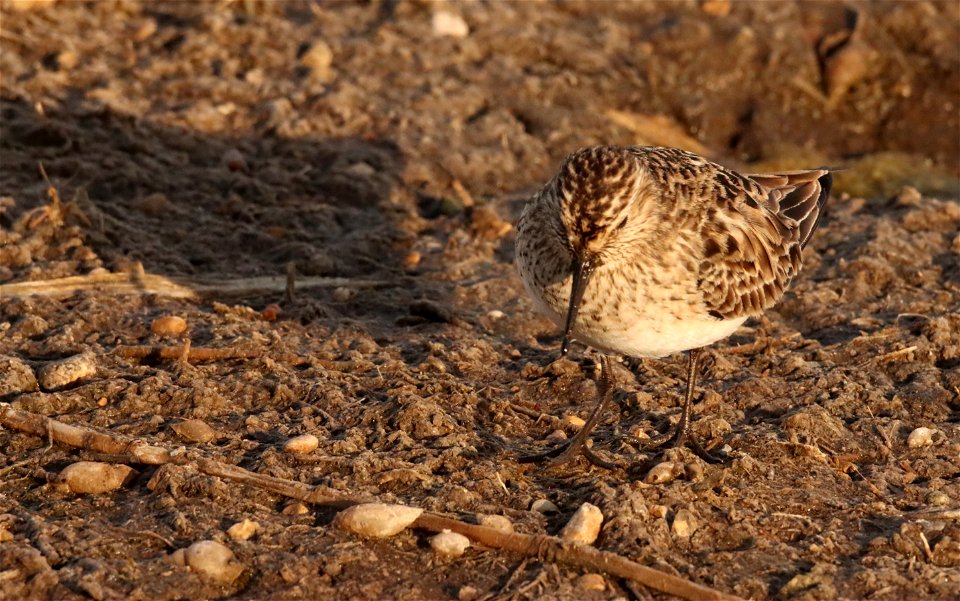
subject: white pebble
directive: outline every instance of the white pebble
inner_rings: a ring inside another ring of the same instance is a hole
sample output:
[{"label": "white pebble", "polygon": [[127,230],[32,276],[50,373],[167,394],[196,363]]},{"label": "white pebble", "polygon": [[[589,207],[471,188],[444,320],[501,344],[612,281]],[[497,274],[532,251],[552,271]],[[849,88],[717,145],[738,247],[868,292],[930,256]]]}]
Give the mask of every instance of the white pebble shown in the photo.
[{"label": "white pebble", "polygon": [[334,525],[344,530],[375,538],[383,538],[392,536],[402,531],[413,523],[423,511],[422,509],[398,505],[378,503],[368,503],[354,506],[339,512],[334,520]]},{"label": "white pebble", "polygon": [[656,465],[645,475],[644,482],[651,484],[658,484],[670,482],[685,472],[683,465],[679,463],[667,461]]},{"label": "white pebble", "polygon": [[440,36],[449,36],[459,38],[465,38],[469,33],[469,27],[465,20],[460,15],[444,10],[439,10],[433,13],[432,24],[434,34]]},{"label": "white pebble", "polygon": [[555,513],[559,513],[559,508],[552,502],[546,499],[536,499],[531,506],[531,510],[542,514]]},{"label": "white pebble", "polygon": [[498,530],[504,532],[513,532],[514,530],[513,525],[510,519],[504,516],[496,515],[481,515],[478,520],[480,525]]},{"label": "white pebble", "polygon": [[184,559],[187,566],[203,578],[223,584],[228,584],[234,581],[243,571],[243,567],[236,559],[232,551],[224,545],[218,542],[210,540],[204,540],[193,544],[184,551]]},{"label": "white pebble", "polygon": [[694,516],[688,509],[680,509],[676,514],[671,529],[674,536],[678,538],[689,538],[697,528],[697,524]]},{"label": "white pebble", "polygon": [[502,310],[493,309],[495,310],[490,310],[486,315],[492,319],[500,319],[506,316]]},{"label": "white pebble", "polygon": [[431,547],[438,555],[448,558],[458,557],[462,555],[470,545],[470,541],[466,536],[446,530],[430,538],[430,543]]},{"label": "white pebble", "polygon": [[603,514],[599,508],[589,503],[583,503],[560,532],[560,538],[566,541],[575,542],[589,545],[594,543],[598,537],[603,520]]},{"label": "white pebble", "polygon": [[72,464],[63,469],[59,475],[60,481],[65,484],[70,491],[79,494],[99,494],[116,490],[122,486],[137,473],[130,466],[95,462],[80,461]]},{"label": "white pebble", "polygon": [[283,445],[283,452],[291,454],[307,454],[312,452],[318,448],[319,444],[319,438],[311,434],[303,434],[290,439]]},{"label": "white pebble", "polygon": [[925,427],[918,427],[909,434],[907,441],[908,448],[917,448],[931,445],[933,442],[933,437],[937,430]]},{"label": "white pebble", "polygon": [[65,359],[47,364],[40,369],[39,378],[40,386],[46,390],[54,390],[91,376],[96,373],[96,361],[93,353],[83,353]]},{"label": "white pebble", "polygon": [[247,540],[253,536],[259,528],[259,524],[256,522],[246,518],[245,519],[232,525],[227,531],[228,536],[235,541],[243,541]]}]

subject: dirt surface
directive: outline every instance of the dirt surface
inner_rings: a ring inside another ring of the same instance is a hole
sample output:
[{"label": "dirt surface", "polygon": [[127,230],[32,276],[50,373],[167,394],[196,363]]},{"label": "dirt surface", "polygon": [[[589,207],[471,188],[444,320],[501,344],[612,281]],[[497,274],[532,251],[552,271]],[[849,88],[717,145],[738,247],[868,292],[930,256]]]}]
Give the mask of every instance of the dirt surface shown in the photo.
[{"label": "dirt surface", "polygon": [[[143,272],[204,282],[285,275],[291,263],[302,285],[295,292],[215,289],[194,300],[96,289],[57,296],[0,295],[0,402],[72,423],[197,452],[255,472],[459,516],[504,515],[519,532],[555,534],[583,502],[595,503],[606,516],[597,547],[732,594],[757,599],[954,599],[960,597],[960,233],[960,11],[956,3],[552,3],[5,2],[0,23],[2,90],[0,150],[0,284],[109,273]],[[675,480],[647,483],[652,458],[615,439],[617,432],[660,432],[679,417],[683,357],[617,363],[618,410],[604,419],[595,436],[596,448],[634,461],[632,468],[606,471],[581,462],[554,468],[516,461],[574,434],[564,415],[586,416],[596,396],[592,353],[578,348],[574,361],[558,361],[559,332],[534,313],[513,267],[513,224],[526,198],[576,147],[601,142],[681,145],[744,168],[843,166],[829,213],[805,254],[805,269],[781,304],[708,352],[693,431],[730,455],[724,465],[707,465],[685,450],[670,452]],[[134,478],[115,493],[75,495],[58,484],[58,472],[80,459],[111,459],[0,428],[0,598],[625,599],[666,598],[611,577],[591,588],[578,569],[473,547],[457,560],[435,556],[422,531],[371,542],[331,527],[332,510],[301,510],[283,497],[179,467],[136,465]],[[209,538],[229,545],[244,572],[220,585],[170,560],[177,550]],[[181,346],[188,339],[193,348],[243,349],[248,358],[192,362],[128,357],[117,350],[126,345]],[[317,435],[320,447],[304,456],[281,451],[290,436]],[[180,424],[191,418],[213,427],[213,440],[198,443]],[[234,541],[225,530],[246,518],[260,524],[252,538]],[[152,325],[163,315],[186,319],[186,333]],[[533,511],[537,499],[550,499],[558,512]]]}]

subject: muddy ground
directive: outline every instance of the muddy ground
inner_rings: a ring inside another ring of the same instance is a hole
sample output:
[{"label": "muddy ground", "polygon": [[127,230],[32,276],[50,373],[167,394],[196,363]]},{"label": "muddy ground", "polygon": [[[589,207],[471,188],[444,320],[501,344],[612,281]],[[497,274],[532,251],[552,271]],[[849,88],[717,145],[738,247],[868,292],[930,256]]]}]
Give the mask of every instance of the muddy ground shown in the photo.
[{"label": "muddy ground", "polygon": [[[956,599],[960,593],[960,14],[956,2],[803,3],[799,2],[513,3],[5,2],[1,6],[0,281],[3,285],[83,275],[144,272],[196,282],[234,281],[192,299],[98,288],[51,296],[0,294],[0,400],[14,407],[174,448],[183,446],[251,471],[460,516],[505,515],[519,532],[555,534],[582,502],[595,503],[606,518],[596,546],[722,591],[755,599]],[[633,468],[606,471],[581,462],[549,469],[516,460],[574,434],[564,416],[586,416],[596,394],[592,353],[581,347],[570,361],[558,361],[559,333],[532,311],[513,266],[513,224],[525,200],[570,150],[597,142],[682,145],[743,168],[843,166],[828,216],[806,251],[804,271],[781,303],[708,352],[693,431],[730,456],[724,465],[707,465],[686,450],[670,454],[681,470],[672,482],[645,483],[648,456],[614,440],[617,432],[655,432],[679,417],[683,357],[618,363],[618,408],[597,428],[596,448],[634,460]],[[57,485],[57,473],[76,460],[104,457],[0,428],[0,598],[666,599],[610,576],[592,589],[575,569],[474,547],[455,560],[435,557],[421,531],[373,543],[331,527],[332,511],[300,509],[283,497],[184,469],[133,465],[139,475],[113,494],[75,495]],[[225,542],[245,569],[229,584],[215,584],[168,559],[174,551],[206,538]],[[190,362],[122,355],[126,345],[182,346],[188,338],[193,348],[243,349],[247,358]],[[255,276],[284,276],[292,263],[301,284],[290,299],[280,290],[242,289]],[[78,354],[90,370],[81,379],[50,379],[50,369]],[[285,440],[309,432],[320,447],[305,456],[281,452]],[[196,443],[177,426],[190,418],[214,428],[214,440]],[[159,316],[182,316],[189,327],[179,338],[151,328]],[[260,525],[245,542],[224,533],[246,517]],[[907,445],[909,434],[930,427],[928,444]],[[536,499],[550,499],[558,513],[531,511]]]}]

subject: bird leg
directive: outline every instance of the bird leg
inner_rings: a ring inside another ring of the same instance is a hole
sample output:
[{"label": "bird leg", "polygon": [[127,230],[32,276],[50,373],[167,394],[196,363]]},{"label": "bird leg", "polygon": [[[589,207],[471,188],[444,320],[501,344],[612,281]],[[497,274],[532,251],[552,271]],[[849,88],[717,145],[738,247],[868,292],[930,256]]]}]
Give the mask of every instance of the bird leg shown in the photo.
[{"label": "bird leg", "polygon": [[523,456],[517,460],[521,463],[528,463],[535,462],[550,458],[552,464],[560,464],[568,462],[581,452],[591,463],[607,469],[612,469],[618,466],[597,456],[586,444],[590,434],[595,427],[605,409],[613,397],[615,389],[611,368],[605,355],[601,355],[600,359],[601,371],[601,377],[598,384],[598,402],[588,419],[573,439],[550,450],[542,453]]},{"label": "bird leg", "polygon": [[687,384],[683,407],[680,418],[674,430],[654,437],[643,444],[642,449],[647,450],[660,448],[671,442],[673,447],[680,447],[685,444],[691,448],[700,458],[709,463],[721,463],[722,460],[710,454],[692,437],[688,437],[690,416],[690,408],[698,374],[699,360],[702,348],[688,350]]}]

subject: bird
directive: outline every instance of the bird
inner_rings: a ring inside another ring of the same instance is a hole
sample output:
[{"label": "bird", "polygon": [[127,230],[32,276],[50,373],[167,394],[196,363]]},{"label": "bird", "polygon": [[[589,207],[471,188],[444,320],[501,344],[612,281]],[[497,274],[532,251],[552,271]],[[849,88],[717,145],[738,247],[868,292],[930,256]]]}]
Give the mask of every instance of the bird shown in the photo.
[{"label": "bird", "polygon": [[583,428],[565,447],[547,454],[565,462],[581,451],[594,463],[601,463],[584,443],[612,395],[608,354],[642,358],[655,358],[687,352],[686,387],[680,419],[675,428],[646,442],[644,450],[686,445],[707,461],[719,462],[687,434],[702,349],[733,334],[745,321],[776,305],[802,267],[802,252],[822,219],[833,181],[830,168],[743,175],[686,150],[665,147],[598,145],[577,150],[564,159],[556,175],[527,200],[517,225],[515,256],[519,274],[536,308],[564,331],[560,354],[566,356],[574,339],[601,352],[600,399]]}]

